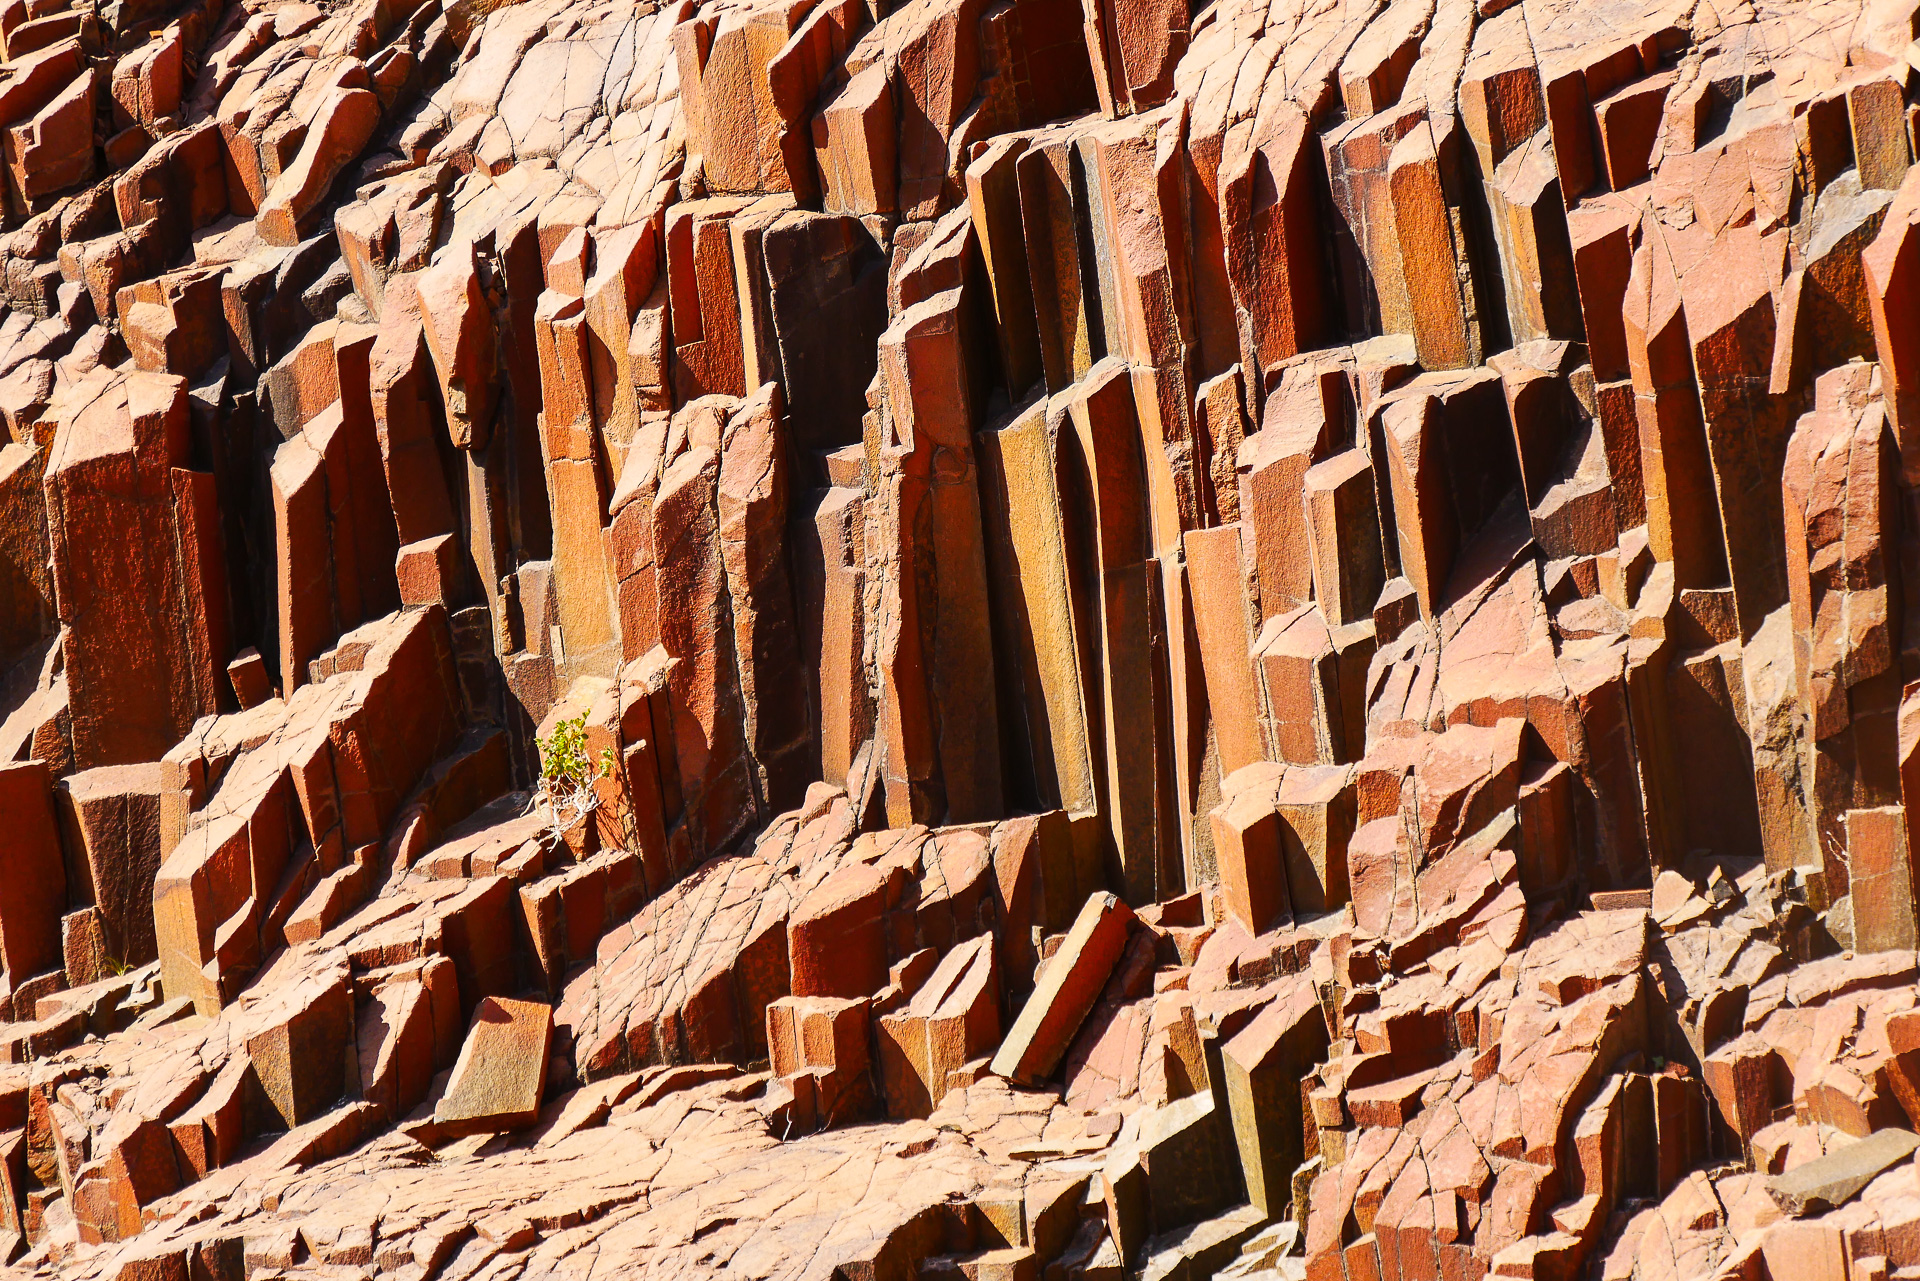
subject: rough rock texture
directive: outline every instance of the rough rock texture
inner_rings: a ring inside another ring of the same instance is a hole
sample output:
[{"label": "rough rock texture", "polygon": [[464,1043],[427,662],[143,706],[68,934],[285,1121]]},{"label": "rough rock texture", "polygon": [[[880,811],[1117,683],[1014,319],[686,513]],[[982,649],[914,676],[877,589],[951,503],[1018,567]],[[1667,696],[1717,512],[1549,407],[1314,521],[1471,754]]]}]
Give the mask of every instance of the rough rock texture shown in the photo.
[{"label": "rough rock texture", "polygon": [[0,23],[0,1270],[107,1281],[694,1276],[1000,1281],[1261,1276],[1307,1281],[1914,1281],[1920,1259],[1920,216],[1920,0],[487,0],[12,0]]}]

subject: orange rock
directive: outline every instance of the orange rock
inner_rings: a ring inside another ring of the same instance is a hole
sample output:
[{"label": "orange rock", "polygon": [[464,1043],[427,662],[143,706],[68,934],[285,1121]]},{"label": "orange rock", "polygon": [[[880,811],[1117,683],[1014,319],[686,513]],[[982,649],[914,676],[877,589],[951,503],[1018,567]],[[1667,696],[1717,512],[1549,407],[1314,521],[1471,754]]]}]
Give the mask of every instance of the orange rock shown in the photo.
[{"label": "orange rock", "polygon": [[1049,959],[1016,1020],[992,1059],[992,1072],[1022,1084],[1037,1084],[1052,1075],[1124,948],[1135,914],[1112,894],[1095,894],[1088,899],[1060,947]]},{"label": "orange rock", "polygon": [[898,1118],[929,1115],[938,1106],[963,1066],[998,1043],[1000,1030],[1000,988],[992,935],[987,935],[952,950],[917,989],[904,1008],[877,1018],[875,1026],[888,1116]]},{"label": "orange rock", "polygon": [[443,1094],[435,1105],[434,1124],[443,1133],[452,1135],[513,1130],[530,1124],[536,1117],[544,1095],[553,1033],[552,1008],[533,1002],[487,997],[476,1006],[471,1024]]}]

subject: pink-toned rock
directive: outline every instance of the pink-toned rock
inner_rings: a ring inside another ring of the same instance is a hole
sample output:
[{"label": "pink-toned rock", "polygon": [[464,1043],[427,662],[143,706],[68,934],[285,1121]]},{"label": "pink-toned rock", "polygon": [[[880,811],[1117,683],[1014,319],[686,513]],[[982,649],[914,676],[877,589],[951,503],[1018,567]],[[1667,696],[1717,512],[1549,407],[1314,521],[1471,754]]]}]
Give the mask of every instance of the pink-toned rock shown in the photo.
[{"label": "pink-toned rock", "polygon": [[992,1060],[992,1072],[1022,1084],[1037,1084],[1051,1076],[1100,992],[1126,944],[1135,913],[1113,895],[1096,893],[1087,900],[1063,942],[1047,961],[1034,988]]}]

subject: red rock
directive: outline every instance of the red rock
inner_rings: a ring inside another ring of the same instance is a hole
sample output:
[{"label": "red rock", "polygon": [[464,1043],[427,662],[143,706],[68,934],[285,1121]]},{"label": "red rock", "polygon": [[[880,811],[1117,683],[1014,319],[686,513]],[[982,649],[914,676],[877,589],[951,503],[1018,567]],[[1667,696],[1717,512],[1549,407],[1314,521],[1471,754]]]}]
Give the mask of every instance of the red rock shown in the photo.
[{"label": "red rock", "polygon": [[887,540],[883,563],[902,567],[884,579],[882,608],[890,617],[924,619],[912,631],[896,622],[881,631],[880,733],[890,745],[883,776],[888,816],[892,821],[981,821],[1003,813],[1002,778],[987,591],[985,551],[974,488],[937,483],[934,465],[942,450],[971,450],[960,292],[948,289],[903,311],[880,340],[881,382],[897,429],[911,448],[888,469],[885,522],[873,536]]},{"label": "red rock", "polygon": [[[209,475],[189,470],[187,387],[177,378],[133,372],[123,376],[95,375],[86,392],[48,411],[64,424],[46,463],[48,523],[68,685],[79,697],[72,729],[75,761],[80,767],[156,760],[202,715],[217,707],[216,660],[229,653],[224,550],[217,538]],[[87,495],[84,515],[74,506],[81,492]],[[130,554],[106,555],[107,546]]]},{"label": "red rock", "polygon": [[870,865],[859,863],[847,866],[822,883],[797,905],[787,927],[793,991],[796,996],[860,997],[874,993],[887,982],[888,956],[883,914],[888,907],[889,889],[886,876]]},{"label": "red rock", "polygon": [[1226,796],[1220,809],[1209,815],[1227,912],[1250,934],[1257,935],[1291,919],[1292,912],[1276,801],[1282,770],[1268,763],[1257,763],[1233,774],[1221,783]]},{"label": "red rock", "polygon": [[273,695],[273,686],[263,658],[257,649],[249,647],[234,658],[227,666],[228,678],[241,709],[245,710],[257,705]]},{"label": "red rock", "polygon": [[454,558],[457,548],[450,533],[401,547],[396,572],[402,604],[408,605],[449,604],[458,597],[459,570]]},{"label": "red rock", "polygon": [[48,771],[43,763],[35,761],[0,767],[0,812],[4,812],[11,842],[4,887],[0,889],[0,962],[10,991],[18,991],[27,980],[46,971],[65,967],[61,922],[67,896],[67,878],[58,833],[54,825]]},{"label": "red rock", "polygon": [[495,395],[496,342],[491,309],[483,292],[471,245],[455,244],[442,251],[435,265],[415,277],[424,334],[438,377],[453,442],[460,449],[483,450],[492,436]]},{"label": "red rock", "polygon": [[962,1067],[1000,1041],[1000,987],[992,935],[985,935],[948,953],[902,1009],[877,1019],[875,1029],[889,1117],[927,1116],[941,1103]]},{"label": "red rock", "polygon": [[1136,1257],[1149,1247],[1146,1239],[1212,1216],[1227,1207],[1240,1191],[1226,1119],[1211,1092],[1201,1092],[1143,1114],[1136,1133],[1122,1141],[1109,1155],[1102,1173],[1109,1230],[1124,1259]]},{"label": "red rock", "polygon": [[746,708],[746,736],[758,778],[755,790],[774,809],[785,809],[801,801],[818,752],[809,722],[805,677],[796,662],[798,643],[792,591],[783,540],[778,536],[786,524],[788,499],[785,463],[784,403],[772,383],[748,400],[728,423],[717,489],[722,554],[730,594],[741,698]]},{"label": "red rock", "polygon": [[1855,947],[1864,952],[1904,949],[1910,939],[1920,939],[1915,917],[1915,872],[1907,841],[1908,832],[1903,809],[1850,810],[1846,822],[1849,878],[1854,904]]},{"label": "red rock", "polygon": [[885,70],[877,64],[849,78],[843,89],[814,116],[813,142],[820,165],[825,208],[830,212],[858,215],[892,212],[898,208],[896,155],[899,143],[894,130],[894,98]]},{"label": "red rock", "polygon": [[[982,434],[982,478],[994,495],[986,507],[1004,511],[1004,521],[994,520],[988,530],[989,570],[995,574],[1010,575],[1020,584],[1020,610],[1005,620],[1000,633],[1007,648],[1023,660],[1002,679],[1019,687],[1027,749],[1009,767],[1032,769],[1041,795],[1048,803],[1079,810],[1092,808],[1096,795],[1088,705],[1079,678],[1081,662],[1067,588],[1067,548],[1049,447],[1046,405],[1038,402],[1006,427]],[[1237,565],[1234,602],[1225,609],[1238,608]]]},{"label": "red rock", "polygon": [[356,1038],[359,1054],[361,1096],[380,1105],[390,1119],[406,1116],[427,1095],[435,1065],[434,1014],[431,997],[423,983],[402,981],[384,986],[359,1017]]},{"label": "red rock", "polygon": [[380,103],[368,89],[343,85],[332,89],[318,105],[299,152],[280,173],[259,204],[255,222],[262,238],[271,244],[294,246],[311,229],[312,215],[334,181],[370,139],[380,120]]},{"label": "red rock", "polygon": [[1920,392],[1920,334],[1899,319],[1908,309],[1920,270],[1920,239],[1916,239],[1915,225],[1920,219],[1920,181],[1909,168],[1872,244],[1862,253],[1861,263],[1866,282],[1866,298],[1890,415],[1901,440],[1903,460],[1911,459],[1915,416],[1920,410],[1915,398]]},{"label": "red rock", "polygon": [[539,1003],[487,997],[476,1006],[472,1022],[444,1093],[435,1105],[434,1124],[444,1134],[483,1133],[521,1128],[535,1120],[545,1091],[549,1052],[553,1035],[553,1010]]},{"label": "red rock", "polygon": [[[1677,9],[1621,0],[1294,5],[777,3],[625,14],[558,7],[74,7],[0,4],[7,233],[0,244],[0,758],[65,798],[1,900],[0,1264],[55,1276],[547,1268],[566,1249],[616,1273],[744,1266],[946,1278],[1272,1270],[1286,1232],[1246,1236],[1289,1204],[1308,1281],[1808,1273],[1885,1281],[1920,1266],[1901,1177],[1880,1176],[1826,1217],[1782,1223],[1764,1185],[1920,1114],[1912,939],[1909,519],[1914,450],[1912,15],[1882,6]],[[557,841],[525,800],[555,725],[582,717],[598,809]],[[470,1014],[531,985],[559,1002],[511,1055],[459,1054]],[[495,1119],[459,1139],[420,1105],[466,1091]],[[509,1109],[528,1142],[486,1141]]]},{"label": "red rock", "polygon": [[34,113],[5,130],[5,152],[15,190],[23,200],[40,207],[51,194],[88,181],[94,176],[95,156],[91,141],[95,123],[95,90],[92,71],[80,73]]},{"label": "red rock", "polygon": [[1134,913],[1111,894],[1095,894],[1088,899],[1058,951],[1049,959],[1034,988],[993,1059],[993,1073],[1024,1084],[1042,1082],[1051,1075],[1094,1002],[1125,945]]},{"label": "red rock", "polygon": [[264,1096],[284,1127],[290,1129],[318,1117],[338,1100],[345,1086],[346,1054],[354,1033],[352,996],[344,973],[308,975],[277,1003],[256,1015],[256,1030],[247,1037],[246,1050]]},{"label": "red rock", "polygon": [[1309,1064],[1326,1051],[1326,1026],[1309,984],[1292,982],[1222,1049],[1226,1093],[1230,1103],[1235,1137],[1251,1203],[1267,1210],[1292,1195],[1292,1182],[1301,1152],[1301,1100],[1297,1086]]},{"label": "red rock", "polygon": [[761,1105],[773,1132],[782,1140],[864,1118],[875,1111],[875,1089],[870,1050],[870,1003],[866,998],[794,997],[777,1000],[767,1006],[767,1035],[775,1081]]},{"label": "red rock", "polygon": [[1327,326],[1323,261],[1315,244],[1320,222],[1311,187],[1310,128],[1305,115],[1291,105],[1259,119],[1247,118],[1228,133],[1219,169],[1220,213],[1228,279],[1236,313],[1243,317],[1242,368],[1265,371],[1272,363],[1316,346]]},{"label": "red rock", "polygon": [[1252,642],[1243,591],[1242,540],[1238,523],[1216,529],[1189,531],[1183,539],[1194,603],[1194,624],[1200,640],[1200,654],[1221,757],[1220,768],[1223,778],[1261,759],[1264,748],[1256,712],[1257,694],[1250,648]]},{"label": "red rock", "polygon": [[380,331],[370,355],[369,389],[374,419],[401,543],[409,544],[452,532],[454,523],[448,487],[432,427],[432,412],[424,396],[431,363],[420,313],[417,275],[397,276],[385,291]]},{"label": "red rock", "polygon": [[727,599],[718,543],[715,499],[720,459],[704,445],[680,456],[664,473],[653,513],[655,545],[669,547],[689,538],[691,555],[672,558],[659,584],[661,641],[667,655],[680,660],[669,676],[680,791],[695,849],[703,852],[717,848],[740,831],[750,812],[748,764],[736,670],[716,641]]},{"label": "red rock", "polygon": [[179,110],[182,86],[184,40],[180,28],[171,28],[120,59],[114,68],[111,91],[120,116],[150,132],[161,118],[173,116]]},{"label": "red rock", "polygon": [[744,395],[747,391],[741,343],[739,309],[733,276],[728,221],[743,203],[734,198],[718,197],[677,205],[668,218],[665,255],[675,350],[673,385],[681,404],[705,394]]},{"label": "red rock", "polygon": [[[101,912],[109,957],[123,965],[142,964],[156,956],[149,890],[162,861],[161,811],[168,789],[158,765],[125,765],[86,770],[62,780],[58,790],[66,847],[79,857],[69,865],[85,871],[85,889]],[[81,886],[69,884],[70,893]]]}]

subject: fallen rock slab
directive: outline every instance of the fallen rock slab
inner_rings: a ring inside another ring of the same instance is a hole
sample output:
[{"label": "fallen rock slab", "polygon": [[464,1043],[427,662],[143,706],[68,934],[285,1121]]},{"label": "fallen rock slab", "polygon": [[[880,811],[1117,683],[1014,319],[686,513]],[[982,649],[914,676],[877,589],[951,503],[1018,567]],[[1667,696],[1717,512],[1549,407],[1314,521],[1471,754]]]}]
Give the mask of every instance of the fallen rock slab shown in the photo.
[{"label": "fallen rock slab", "polygon": [[434,1126],[445,1136],[507,1131],[531,1125],[537,1118],[545,1089],[553,1032],[552,1008],[536,1002],[488,996],[478,1004],[446,1090],[434,1108]]},{"label": "fallen rock slab", "polygon": [[1767,1191],[1782,1212],[1795,1218],[1821,1214],[1846,1204],[1879,1175],[1910,1156],[1920,1147],[1920,1135],[1904,1130],[1881,1130],[1766,1181]]},{"label": "fallen rock slab", "polygon": [[1033,1085],[1047,1079],[1058,1066],[1124,949],[1128,932],[1136,918],[1132,910],[1111,893],[1097,893],[1088,898],[1058,951],[1051,957],[1011,1029],[991,1061],[992,1072],[1020,1084]]}]

